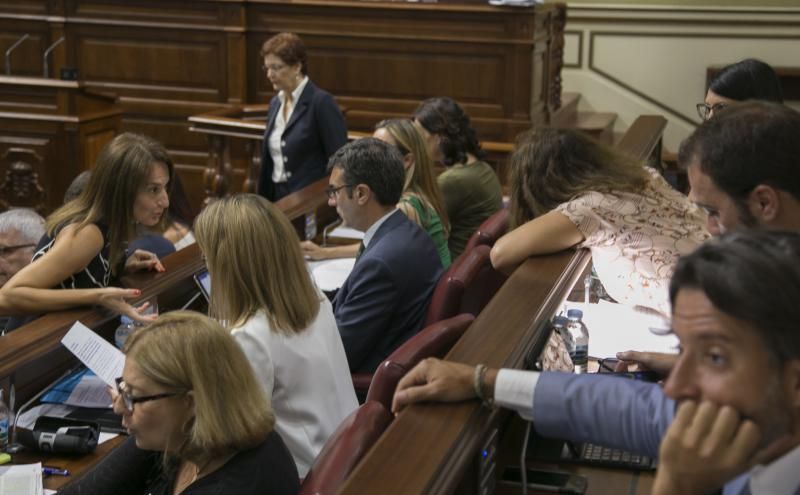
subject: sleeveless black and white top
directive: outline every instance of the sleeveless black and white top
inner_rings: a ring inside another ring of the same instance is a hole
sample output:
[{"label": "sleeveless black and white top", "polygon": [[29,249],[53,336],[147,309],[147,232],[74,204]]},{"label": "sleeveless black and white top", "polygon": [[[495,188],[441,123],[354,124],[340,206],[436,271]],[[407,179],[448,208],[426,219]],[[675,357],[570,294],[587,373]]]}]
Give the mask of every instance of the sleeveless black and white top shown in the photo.
[{"label": "sleeveless black and white top", "polygon": [[[102,249],[89,263],[84,269],[71,275],[60,283],[56,288],[70,289],[103,288],[110,286],[111,274],[111,268],[109,256],[110,250],[110,242],[108,236],[108,227],[102,224],[95,224],[100,230],[104,240]],[[39,242],[32,258],[32,262],[37,260],[50,250],[54,244],[55,238],[45,234]],[[63,228],[59,227],[56,231],[56,235]]]}]

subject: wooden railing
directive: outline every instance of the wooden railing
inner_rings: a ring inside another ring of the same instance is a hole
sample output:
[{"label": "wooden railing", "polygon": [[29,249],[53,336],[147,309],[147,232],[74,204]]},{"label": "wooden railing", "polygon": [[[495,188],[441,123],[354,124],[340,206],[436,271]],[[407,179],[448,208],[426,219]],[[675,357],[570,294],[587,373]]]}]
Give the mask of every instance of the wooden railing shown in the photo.
[{"label": "wooden railing", "polygon": [[[75,321],[79,320],[105,337],[111,339],[119,318],[99,308],[77,308],[71,310],[48,313],[0,338],[0,385],[7,389],[13,379],[17,392],[17,406],[76,363],[74,359],[59,342]],[[192,276],[205,266],[196,243],[162,259],[166,270],[162,273],[144,273],[123,277],[122,285],[138,288],[142,290],[141,301],[157,298],[161,312],[177,309],[187,303],[197,291]],[[336,212],[327,205],[325,190],[327,179],[323,179],[275,203],[296,226],[298,233],[302,235],[307,214],[316,213],[321,228]],[[203,309],[203,301],[198,300],[199,306],[192,306]]]},{"label": "wooden railing", "polygon": [[[339,494],[381,493],[386,494],[425,494],[476,493],[475,461],[482,443],[493,430],[501,427],[509,412],[483,408],[476,400],[453,404],[420,404],[409,407],[399,415],[351,475]],[[549,332],[548,328],[552,317],[588,264],[591,257],[586,250],[530,258],[514,272],[445,359],[473,365],[482,363],[490,367],[527,368],[531,349],[540,349]],[[659,117],[643,117],[635,121],[618,147],[644,160],[659,148],[665,120]]]}]

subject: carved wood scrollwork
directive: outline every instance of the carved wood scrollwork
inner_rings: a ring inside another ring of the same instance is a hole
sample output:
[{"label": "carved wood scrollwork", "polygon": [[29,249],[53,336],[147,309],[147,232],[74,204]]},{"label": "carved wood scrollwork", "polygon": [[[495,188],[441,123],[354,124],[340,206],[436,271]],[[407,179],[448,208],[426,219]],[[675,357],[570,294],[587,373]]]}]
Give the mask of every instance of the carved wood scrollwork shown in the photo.
[{"label": "carved wood scrollwork", "polygon": [[223,197],[228,194],[230,182],[231,165],[230,162],[230,148],[228,140],[222,136],[213,135],[209,135],[209,155],[207,165],[204,171],[203,177],[204,191],[205,195],[204,202],[206,204],[217,198]]},{"label": "carved wood scrollwork", "polygon": [[564,62],[564,47],[565,43],[564,34],[567,17],[567,4],[559,3],[553,17],[551,36],[550,71],[550,97],[549,106],[551,115],[556,111],[561,108],[562,102],[561,98],[562,92],[562,78],[561,74]]},{"label": "carved wood scrollwork", "polygon": [[10,148],[2,158],[2,163],[7,164],[5,174],[0,185],[0,208],[4,210],[15,207],[22,207],[31,208],[43,215],[47,213],[45,203],[45,196],[44,189],[39,181],[39,177],[32,162],[41,163],[41,157],[32,149]]},{"label": "carved wood scrollwork", "polygon": [[249,156],[250,160],[247,172],[247,176],[244,182],[242,189],[243,192],[252,193],[257,193],[257,189],[261,166],[261,141],[251,140],[246,140],[244,144],[245,146],[245,156]]}]

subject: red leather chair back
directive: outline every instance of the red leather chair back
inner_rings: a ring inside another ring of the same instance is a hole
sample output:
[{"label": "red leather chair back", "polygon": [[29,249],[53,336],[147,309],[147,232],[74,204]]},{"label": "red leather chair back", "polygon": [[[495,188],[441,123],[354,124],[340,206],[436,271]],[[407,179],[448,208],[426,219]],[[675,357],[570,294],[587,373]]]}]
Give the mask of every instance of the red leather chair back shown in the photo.
[{"label": "red leather chair back", "polygon": [[331,495],[335,493],[394,418],[388,409],[378,402],[367,401],[345,419],[327,441],[301,485],[299,495]]},{"label": "red leather chair back", "polygon": [[490,248],[486,245],[480,245],[475,248],[461,255],[442,276],[439,280],[435,289],[427,312],[425,326],[430,325],[438,321],[463,313],[468,313],[477,316],[507,278],[492,267],[490,257]]},{"label": "red leather chair back", "polygon": [[491,248],[499,237],[503,236],[508,230],[509,209],[504,207],[497,211],[483,222],[470,238],[465,248],[464,252],[468,252],[479,245],[487,245]]},{"label": "red leather chair back", "polygon": [[425,328],[394,351],[376,370],[366,397],[367,402],[374,401],[382,403],[387,409],[391,409],[391,403],[397,384],[402,377],[422,360],[429,357],[443,358],[463,334],[475,318],[473,315],[465,313],[433,324]]}]

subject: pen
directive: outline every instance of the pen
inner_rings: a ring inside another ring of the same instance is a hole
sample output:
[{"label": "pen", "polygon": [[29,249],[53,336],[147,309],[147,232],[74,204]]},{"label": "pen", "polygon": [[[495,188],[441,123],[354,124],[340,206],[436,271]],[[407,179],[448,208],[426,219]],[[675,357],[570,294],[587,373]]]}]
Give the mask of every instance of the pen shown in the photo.
[{"label": "pen", "polygon": [[61,469],[47,466],[43,466],[42,469],[43,474],[46,475],[69,476],[69,471],[65,469]]}]

